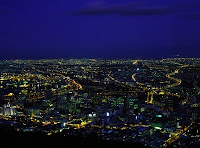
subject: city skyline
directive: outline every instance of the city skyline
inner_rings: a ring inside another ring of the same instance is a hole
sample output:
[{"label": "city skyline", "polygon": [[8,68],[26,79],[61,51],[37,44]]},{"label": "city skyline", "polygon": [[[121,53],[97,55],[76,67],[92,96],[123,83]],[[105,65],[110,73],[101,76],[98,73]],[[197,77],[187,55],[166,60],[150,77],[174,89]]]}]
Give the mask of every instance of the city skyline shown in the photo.
[{"label": "city skyline", "polygon": [[[0,136],[4,137],[13,136],[12,140],[19,142],[20,146],[26,144],[19,141],[26,139],[33,141],[26,143],[28,145],[34,143],[39,146],[42,145],[37,142],[47,140],[47,145],[63,145],[91,146],[98,143],[100,145],[126,145],[142,147],[198,147],[200,126],[199,122],[200,118],[199,109],[200,103],[199,99],[200,93],[200,66],[199,68],[200,58],[167,58],[169,59],[151,60],[139,60],[123,59],[119,60],[103,59],[54,59],[32,60],[0,60]],[[39,141],[36,139],[41,136]]]}]

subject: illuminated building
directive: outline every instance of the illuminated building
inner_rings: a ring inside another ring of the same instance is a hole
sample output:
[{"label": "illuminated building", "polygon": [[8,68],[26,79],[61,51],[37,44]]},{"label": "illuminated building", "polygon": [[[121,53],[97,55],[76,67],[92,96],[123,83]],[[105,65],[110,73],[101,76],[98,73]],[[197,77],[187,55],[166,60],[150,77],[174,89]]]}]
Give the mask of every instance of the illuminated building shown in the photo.
[{"label": "illuminated building", "polygon": [[26,111],[27,115],[32,116],[40,116],[41,114],[41,110],[37,108],[33,107],[29,108],[27,108]]}]

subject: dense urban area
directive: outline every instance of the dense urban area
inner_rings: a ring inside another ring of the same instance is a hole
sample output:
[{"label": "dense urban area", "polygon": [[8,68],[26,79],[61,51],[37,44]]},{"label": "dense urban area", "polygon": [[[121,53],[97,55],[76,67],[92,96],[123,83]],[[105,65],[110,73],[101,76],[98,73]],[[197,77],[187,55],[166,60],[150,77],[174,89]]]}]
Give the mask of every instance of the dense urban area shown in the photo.
[{"label": "dense urban area", "polygon": [[138,143],[145,147],[198,147],[200,140],[200,124],[199,120],[200,94],[200,59],[196,58],[172,58],[159,60],[135,60],[127,59],[115,60],[93,59],[71,59],[17,60],[5,60],[0,61],[0,127],[6,134],[16,133],[28,135],[35,133],[52,137],[52,136],[71,137],[69,136],[96,137],[100,141],[109,141],[122,142],[131,144]]}]

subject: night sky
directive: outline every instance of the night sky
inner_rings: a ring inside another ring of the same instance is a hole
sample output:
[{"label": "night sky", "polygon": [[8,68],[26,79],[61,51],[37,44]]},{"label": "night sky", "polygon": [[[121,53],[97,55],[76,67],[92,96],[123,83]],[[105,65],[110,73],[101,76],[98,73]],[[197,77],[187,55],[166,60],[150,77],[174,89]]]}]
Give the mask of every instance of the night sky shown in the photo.
[{"label": "night sky", "polygon": [[0,0],[0,59],[29,59],[52,58],[143,58],[151,58],[174,57],[179,54],[182,57],[200,57],[200,0],[194,0],[191,1],[187,0]]}]

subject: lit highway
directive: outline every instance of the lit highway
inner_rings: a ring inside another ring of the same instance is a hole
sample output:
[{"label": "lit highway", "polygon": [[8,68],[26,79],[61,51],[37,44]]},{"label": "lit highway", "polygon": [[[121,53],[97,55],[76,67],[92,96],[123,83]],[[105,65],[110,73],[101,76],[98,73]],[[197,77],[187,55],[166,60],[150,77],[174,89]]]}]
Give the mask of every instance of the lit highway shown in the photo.
[{"label": "lit highway", "polygon": [[175,71],[169,74],[165,74],[167,75],[165,76],[171,80],[176,81],[176,83],[169,85],[163,88],[163,90],[171,88],[178,86],[182,83],[182,80],[174,77],[172,77],[170,76],[178,73],[179,73],[179,69],[176,69]]}]

